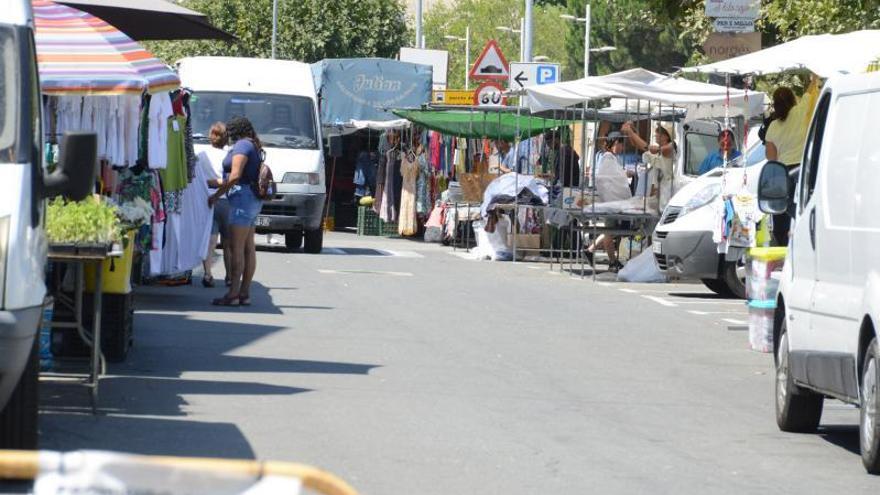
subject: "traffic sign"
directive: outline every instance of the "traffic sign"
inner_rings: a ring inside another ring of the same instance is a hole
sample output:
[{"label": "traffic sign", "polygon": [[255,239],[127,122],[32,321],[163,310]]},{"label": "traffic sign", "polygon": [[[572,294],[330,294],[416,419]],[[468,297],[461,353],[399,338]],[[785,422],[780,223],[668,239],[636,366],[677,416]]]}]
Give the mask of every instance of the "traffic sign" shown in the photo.
[{"label": "traffic sign", "polygon": [[489,81],[482,84],[474,91],[473,104],[476,106],[502,106],[506,104],[506,98],[504,95],[504,88],[498,83]]},{"label": "traffic sign", "polygon": [[461,105],[465,106],[472,105],[474,100],[474,90],[436,90],[432,92],[432,102],[436,104],[449,105]]},{"label": "traffic sign", "polygon": [[509,73],[508,63],[505,58],[499,46],[495,40],[489,40],[481,54],[476,60],[469,73],[470,78],[476,80],[498,80],[503,81],[508,79]]},{"label": "traffic sign", "polygon": [[551,63],[511,63],[510,68],[509,88],[512,90],[517,90],[532,86],[556,83],[561,80],[560,64]]}]

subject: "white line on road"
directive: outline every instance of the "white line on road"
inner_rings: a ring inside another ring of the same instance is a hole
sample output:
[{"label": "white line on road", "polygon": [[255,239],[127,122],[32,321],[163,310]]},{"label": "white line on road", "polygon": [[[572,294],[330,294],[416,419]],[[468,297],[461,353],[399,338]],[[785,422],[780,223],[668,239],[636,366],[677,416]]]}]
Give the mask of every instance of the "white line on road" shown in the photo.
[{"label": "white line on road", "polygon": [[729,318],[724,318],[721,320],[732,324],[739,325],[743,325],[747,323],[746,321]]},{"label": "white line on road", "polygon": [[617,289],[622,292],[634,294],[638,294],[639,292],[639,291],[631,289],[621,288],[622,289]]},{"label": "white line on road", "polygon": [[677,304],[659,297],[655,296],[642,295],[643,298],[650,300],[664,306],[671,307],[678,307]]},{"label": "white line on road", "polygon": [[382,271],[364,270],[329,270],[319,269],[318,272],[324,274],[357,274],[380,275],[385,275],[403,277],[410,277],[414,275],[409,272]]},{"label": "white line on road", "polygon": [[424,255],[421,254],[414,251],[405,251],[383,250],[377,250],[383,253],[387,253],[391,256],[399,257],[404,258],[424,258]]},{"label": "white line on road", "polygon": [[688,310],[688,313],[701,316],[719,314],[734,314],[741,315],[744,313],[741,311],[706,311]]}]

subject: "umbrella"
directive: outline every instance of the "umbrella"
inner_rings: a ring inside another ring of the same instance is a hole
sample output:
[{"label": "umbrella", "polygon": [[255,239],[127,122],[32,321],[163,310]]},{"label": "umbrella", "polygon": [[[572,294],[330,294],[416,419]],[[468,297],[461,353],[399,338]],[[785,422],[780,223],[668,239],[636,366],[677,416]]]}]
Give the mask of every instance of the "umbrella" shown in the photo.
[{"label": "umbrella", "polygon": [[58,2],[89,13],[106,21],[135,40],[215,39],[231,41],[235,39],[234,36],[210,24],[205,15],[164,0],[59,0]]},{"label": "umbrella", "polygon": [[132,93],[139,94],[145,90],[151,93],[171,90],[180,86],[180,80],[172,70],[116,28],[101,19],[67,6],[56,4],[47,0],[32,0],[36,31],[35,36],[42,93],[50,94],[110,95]]}]

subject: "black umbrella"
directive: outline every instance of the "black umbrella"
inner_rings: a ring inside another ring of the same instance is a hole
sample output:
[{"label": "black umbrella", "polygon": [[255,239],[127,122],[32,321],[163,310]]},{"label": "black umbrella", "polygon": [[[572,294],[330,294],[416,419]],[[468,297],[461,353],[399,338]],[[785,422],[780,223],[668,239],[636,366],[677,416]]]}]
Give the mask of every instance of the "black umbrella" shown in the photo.
[{"label": "black umbrella", "polygon": [[134,40],[159,40],[204,39],[235,40],[234,36],[210,24],[205,15],[180,6],[166,0],[54,0],[58,3],[65,4],[98,17],[112,25]]}]

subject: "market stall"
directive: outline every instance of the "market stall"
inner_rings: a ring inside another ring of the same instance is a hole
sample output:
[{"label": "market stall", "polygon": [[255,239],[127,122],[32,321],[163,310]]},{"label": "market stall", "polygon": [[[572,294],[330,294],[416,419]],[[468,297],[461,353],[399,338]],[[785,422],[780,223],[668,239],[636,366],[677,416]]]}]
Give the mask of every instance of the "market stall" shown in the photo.
[{"label": "market stall", "polygon": [[[207,201],[207,179],[195,164],[188,108],[188,92],[179,89],[178,75],[121,32],[100,19],[70,7],[43,0],[33,0],[36,39],[43,105],[46,167],[52,168],[64,152],[61,136],[70,131],[94,132],[97,136],[98,171],[94,197],[75,204],[56,199],[46,213],[52,275],[50,287],[59,303],[55,308],[58,336],[53,339],[56,354],[91,357],[91,376],[88,383],[97,397],[97,376],[104,359],[123,360],[131,343],[133,302],[130,275],[135,259],[143,260],[144,272],[153,277],[188,271],[200,263],[207,249],[211,213]],[[83,330],[83,322],[91,322],[90,331]],[[83,305],[82,300],[92,300],[92,305]]]}]

